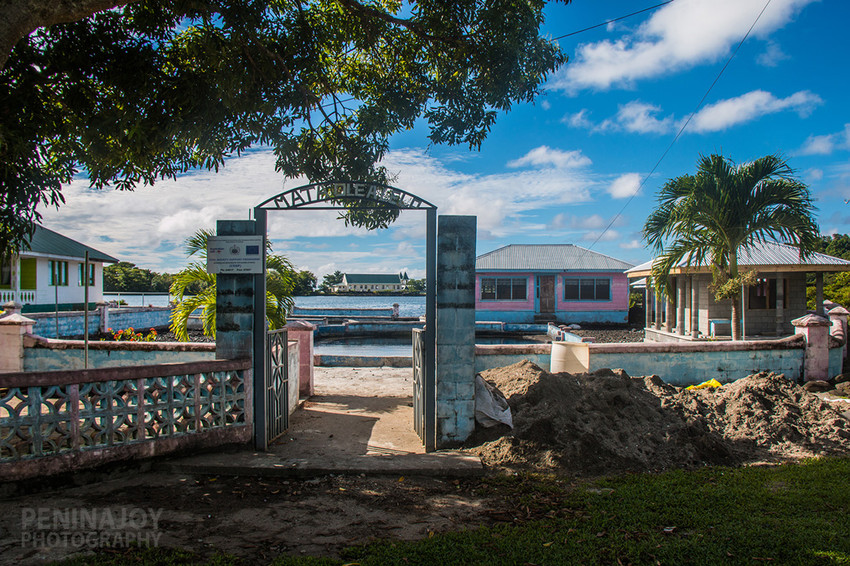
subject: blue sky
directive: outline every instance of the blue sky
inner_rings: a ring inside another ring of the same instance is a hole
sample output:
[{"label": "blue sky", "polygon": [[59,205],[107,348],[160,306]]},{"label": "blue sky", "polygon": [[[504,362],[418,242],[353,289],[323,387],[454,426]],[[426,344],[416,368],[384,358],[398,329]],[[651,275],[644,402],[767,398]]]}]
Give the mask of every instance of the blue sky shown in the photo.
[{"label": "blue sky", "polygon": [[[478,216],[478,255],[511,243],[574,243],[637,265],[651,257],[639,234],[659,187],[668,179],[694,170],[699,154],[722,153],[741,163],[770,153],[781,153],[813,191],[822,233],[850,233],[850,129],[850,71],[848,67],[850,3],[839,0],[771,0],[759,21],[701,107],[653,174],[647,177],[765,5],[766,0],[677,0],[660,8],[558,41],[571,60],[548,80],[544,93],[533,105],[519,105],[499,119],[480,151],[428,144],[425,125],[394,136],[385,164],[399,175],[394,185],[436,204],[440,213]],[[284,179],[275,173],[271,151],[255,150],[229,161],[220,173],[196,172],[130,193],[91,190],[84,179],[65,186],[66,205],[58,210],[43,208],[44,225],[127,261],[158,271],[176,271],[186,263],[182,242],[197,229],[214,227],[216,219],[245,219],[254,205],[279,192],[307,183],[305,179]],[[347,228],[332,212],[300,211],[270,213],[270,235],[276,251],[286,254],[299,267],[321,275],[334,271],[389,273],[408,271],[413,278],[424,276],[424,212],[406,212],[392,228],[374,232]],[[646,8],[659,2],[576,0],[570,5],[547,5],[544,34],[556,37]]]}]

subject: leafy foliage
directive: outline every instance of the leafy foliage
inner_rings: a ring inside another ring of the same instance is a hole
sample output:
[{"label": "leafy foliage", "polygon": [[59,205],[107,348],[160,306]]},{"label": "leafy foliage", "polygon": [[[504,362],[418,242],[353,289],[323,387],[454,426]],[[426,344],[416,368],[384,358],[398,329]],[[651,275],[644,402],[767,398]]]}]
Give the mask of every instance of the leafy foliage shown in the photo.
[{"label": "leafy foliage", "polygon": [[313,294],[316,290],[317,279],[314,273],[307,270],[301,270],[294,275],[294,285],[292,294],[295,296],[307,296]]},{"label": "leafy foliage", "polygon": [[733,340],[740,337],[739,305],[737,300],[740,284],[737,259],[740,248],[767,241],[777,240],[789,242],[799,246],[801,258],[817,249],[819,233],[813,214],[815,209],[808,187],[794,177],[792,169],[778,155],[769,155],[738,166],[720,154],[699,158],[696,174],[680,176],[665,183],[658,195],[658,206],[648,217],[643,230],[644,237],[660,254],[652,269],[652,276],[657,288],[667,294],[669,274],[683,259],[689,265],[710,264],[714,275],[714,284],[721,297],[731,299]]},{"label": "leafy foliage", "polygon": [[[174,276],[171,292],[177,302],[172,311],[170,328],[178,340],[184,341],[188,340],[187,322],[192,314],[200,308],[204,335],[216,337],[216,275],[208,273],[206,269],[206,255],[207,239],[215,234],[210,230],[200,230],[186,240],[186,253],[190,257],[197,255],[201,260],[191,262],[188,266]],[[295,269],[285,257],[273,254],[271,244],[267,242],[266,274],[266,319],[270,329],[279,328],[285,324],[287,316],[294,306],[293,296]],[[189,287],[199,285],[202,290],[193,296],[187,296]]]},{"label": "leafy foliage", "polygon": [[[121,261],[116,264],[105,266],[103,271],[104,291],[111,292],[168,292],[173,281],[173,275],[168,273],[160,273],[138,267],[133,263]],[[198,284],[187,289],[187,293],[194,294],[202,290]]]},{"label": "leafy foliage", "polygon": [[[227,158],[259,145],[274,148],[277,170],[288,177],[304,176],[314,182],[342,178],[381,182],[391,181],[393,176],[380,165],[392,133],[412,128],[420,116],[430,125],[430,141],[479,148],[498,115],[517,102],[533,101],[547,75],[567,60],[555,43],[538,36],[544,2],[501,0],[490,2],[422,0],[310,0],[292,3],[275,0],[139,0],[74,22],[39,28],[17,43],[0,74],[0,250],[20,241],[40,217],[36,206],[63,204],[62,185],[84,170],[93,187],[129,190],[197,168],[218,170]],[[371,228],[385,226],[396,218],[399,210],[389,207],[374,212],[349,210],[345,221]]]},{"label": "leafy foliage", "polygon": [[323,280],[318,289],[320,293],[328,294],[333,292],[333,286],[342,283],[344,274],[338,270],[333,273],[324,275]]}]

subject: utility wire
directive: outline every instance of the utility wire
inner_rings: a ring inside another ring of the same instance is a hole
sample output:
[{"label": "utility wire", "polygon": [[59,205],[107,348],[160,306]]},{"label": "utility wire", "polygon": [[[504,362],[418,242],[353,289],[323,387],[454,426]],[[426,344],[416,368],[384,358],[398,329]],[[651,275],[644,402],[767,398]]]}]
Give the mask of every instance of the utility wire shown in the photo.
[{"label": "utility wire", "polygon": [[673,0],[668,0],[666,1],[629,14],[605,21],[605,22],[588,27],[553,38],[552,42],[568,37],[575,35],[607,25],[614,22],[619,21],[660,7],[675,1]]},{"label": "utility wire", "polygon": [[[611,228],[624,212],[665,158],[691,121],[696,114],[701,108],[708,96],[740,49],[771,2],[771,0],[768,0],[748,30],[718,73],[694,109],[680,128],[670,143],[650,171],[643,179],[638,187],[635,191],[629,198],[620,210],[612,219],[607,226],[594,241],[586,251],[590,251]],[[579,261],[587,252],[586,252],[575,261]]]}]

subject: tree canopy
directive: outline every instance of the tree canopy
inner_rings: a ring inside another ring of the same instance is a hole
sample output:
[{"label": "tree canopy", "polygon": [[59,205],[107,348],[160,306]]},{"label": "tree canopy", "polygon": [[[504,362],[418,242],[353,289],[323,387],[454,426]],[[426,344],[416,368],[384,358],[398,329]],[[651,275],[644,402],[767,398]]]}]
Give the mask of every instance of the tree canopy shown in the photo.
[{"label": "tree canopy", "polygon": [[738,298],[743,281],[739,273],[737,259],[740,248],[760,242],[778,240],[798,245],[802,258],[816,250],[820,241],[819,230],[814,218],[815,209],[807,186],[795,178],[792,170],[782,158],[772,154],[738,166],[722,155],[711,155],[699,158],[696,175],[687,174],[670,180],[660,189],[657,207],[647,219],[643,232],[645,238],[660,254],[652,269],[652,276],[658,289],[667,292],[670,271],[685,259],[689,265],[709,264],[713,268],[716,299],[731,299],[733,339],[739,339],[740,327]]},{"label": "tree canopy", "polygon": [[[197,168],[218,169],[229,158],[255,146],[273,148],[278,172],[289,177],[305,176],[313,182],[341,178],[381,182],[391,181],[391,174],[380,165],[392,133],[412,128],[420,116],[429,124],[431,142],[479,147],[498,115],[518,102],[533,101],[548,73],[567,60],[554,43],[539,36],[544,1],[338,0],[241,0],[140,0],[128,3],[82,0],[59,3],[26,2],[20,5],[0,7],[0,20],[16,10],[30,13],[19,26],[0,26],[0,41],[26,32],[15,44],[0,74],[0,248],[19,243],[39,216],[37,205],[62,205],[62,185],[83,172],[95,188],[132,189]],[[388,225],[399,213],[391,208],[375,213],[348,210],[346,221],[372,228]],[[61,14],[46,14],[55,6],[78,6]],[[118,7],[77,19],[82,14],[114,4]]]}]

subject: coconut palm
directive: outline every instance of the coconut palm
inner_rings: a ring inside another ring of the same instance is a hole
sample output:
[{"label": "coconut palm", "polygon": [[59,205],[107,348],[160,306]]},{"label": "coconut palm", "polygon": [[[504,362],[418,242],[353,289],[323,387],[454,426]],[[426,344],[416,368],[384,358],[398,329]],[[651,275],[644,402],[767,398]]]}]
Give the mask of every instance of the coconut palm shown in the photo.
[{"label": "coconut palm", "polygon": [[689,266],[710,263],[714,276],[713,286],[717,300],[731,299],[733,340],[740,339],[739,300],[741,284],[746,282],[738,268],[739,248],[766,241],[780,241],[799,246],[801,259],[816,250],[819,240],[819,230],[813,215],[815,210],[808,187],[794,177],[794,172],[780,156],[770,155],[738,165],[721,155],[700,156],[696,175],[685,175],[669,180],[660,190],[657,208],[648,216],[642,235],[660,256],[653,266],[652,275],[657,287],[666,294],[670,271],[684,259]]},{"label": "coconut palm", "polygon": [[[214,338],[216,334],[216,275],[208,273],[206,269],[206,257],[207,239],[215,234],[209,230],[200,230],[186,240],[186,252],[189,257],[197,255],[200,259],[191,263],[175,275],[170,291],[177,301],[170,318],[170,329],[180,341],[188,340],[187,326],[190,315],[198,309],[202,309],[203,333]],[[267,241],[266,272],[266,320],[271,329],[279,328],[286,323],[286,317],[294,305],[293,296],[295,269],[285,257],[273,254],[271,245]],[[204,288],[194,296],[186,296],[187,289],[198,284]]]}]

